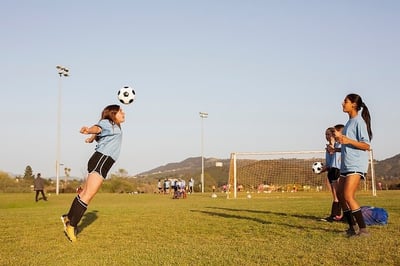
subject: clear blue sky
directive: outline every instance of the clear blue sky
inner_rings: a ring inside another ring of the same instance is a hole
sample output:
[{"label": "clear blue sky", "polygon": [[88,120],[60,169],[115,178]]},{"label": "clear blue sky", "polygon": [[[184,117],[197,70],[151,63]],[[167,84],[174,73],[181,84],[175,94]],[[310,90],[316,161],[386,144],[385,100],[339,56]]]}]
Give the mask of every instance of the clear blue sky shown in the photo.
[{"label": "clear blue sky", "polygon": [[0,135],[0,170],[22,175],[27,165],[32,166],[34,173],[41,172],[44,177],[54,177],[57,139],[57,113],[59,77],[55,66],[60,64],[70,68],[71,76],[62,80],[62,107],[61,162],[71,169],[71,176],[85,177],[87,160],[96,146],[84,143],[85,136],[79,134],[79,127],[96,123],[104,106],[117,103],[116,92],[121,86],[128,85],[135,87],[137,95],[135,103],[124,107],[127,121],[123,124],[124,138],[121,156],[111,173],[123,168],[133,175],[172,162],[178,162],[190,157],[201,156],[201,127],[200,110],[210,114],[204,121],[204,157],[229,158],[231,151],[255,151],[322,150],[325,144],[324,131],[326,127],[347,121],[347,115],[342,112],[341,103],[347,94],[353,92],[361,95],[371,112],[374,137],[372,144],[376,160],[382,160],[400,154],[400,145],[396,140],[400,130],[399,120],[400,80],[400,1],[238,1],[234,0],[170,1],[75,1],[38,1],[4,0],[0,5],[1,42],[0,79],[0,112],[2,116]]}]

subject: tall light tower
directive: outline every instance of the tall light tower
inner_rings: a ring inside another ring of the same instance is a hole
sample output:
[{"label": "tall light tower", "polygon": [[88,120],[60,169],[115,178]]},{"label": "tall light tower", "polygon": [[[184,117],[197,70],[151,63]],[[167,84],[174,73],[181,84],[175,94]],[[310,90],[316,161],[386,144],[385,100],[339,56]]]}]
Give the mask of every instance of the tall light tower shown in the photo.
[{"label": "tall light tower", "polygon": [[63,66],[57,64],[56,68],[58,71],[59,77],[58,98],[58,102],[57,123],[57,140],[56,161],[56,193],[58,196],[59,192],[59,182],[60,164],[61,166],[60,159],[60,150],[61,130],[61,101],[62,81],[62,77],[68,77],[69,75],[69,69]]},{"label": "tall light tower", "polygon": [[201,118],[202,123],[201,126],[201,151],[202,165],[201,182],[201,192],[204,193],[204,124],[204,118],[206,118],[208,117],[208,113],[203,112],[199,112],[199,114]]}]

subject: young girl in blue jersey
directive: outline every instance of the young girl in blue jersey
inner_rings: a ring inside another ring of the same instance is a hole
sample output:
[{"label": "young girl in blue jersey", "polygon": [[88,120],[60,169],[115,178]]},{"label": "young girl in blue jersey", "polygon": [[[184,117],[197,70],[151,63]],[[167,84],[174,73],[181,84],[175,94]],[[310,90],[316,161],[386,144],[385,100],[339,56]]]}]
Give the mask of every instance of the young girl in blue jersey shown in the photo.
[{"label": "young girl in blue jersey", "polygon": [[333,199],[331,210],[331,214],[326,218],[322,219],[322,220],[331,222],[336,221],[340,221],[342,217],[342,211],[337,194],[337,188],[338,180],[340,176],[341,154],[341,144],[335,140],[335,130],[341,132],[344,126],[345,125],[339,124],[334,127],[330,127],[326,129],[325,134],[326,140],[329,142],[326,146],[325,161],[325,166],[323,171],[327,171],[327,178],[331,191]]},{"label": "young girl in blue jersey", "polygon": [[[349,228],[346,232],[348,236],[369,236],[359,203],[355,200],[355,194],[361,179],[365,179],[368,170],[369,158],[370,142],[372,138],[371,121],[369,110],[359,95],[355,94],[348,94],[342,103],[343,111],[348,114],[349,119],[344,128],[342,133],[335,131],[335,136],[338,142],[342,143],[341,150],[341,171],[338,186],[338,196],[342,206],[344,216],[349,224]],[[359,230],[357,233],[355,222],[357,223]]]},{"label": "young girl in blue jersey", "polygon": [[61,219],[64,225],[64,232],[70,241],[75,242],[76,240],[76,228],[87,208],[90,202],[96,194],[112,166],[118,158],[121,149],[122,135],[121,125],[125,120],[125,114],[119,105],[108,105],[102,112],[100,121],[96,124],[90,127],[85,126],[81,128],[80,133],[93,135],[85,142],[92,143],[94,134],[97,142],[94,154],[91,157],[88,162],[88,177],[82,189],[74,199],[69,210],[68,214],[62,216]]}]

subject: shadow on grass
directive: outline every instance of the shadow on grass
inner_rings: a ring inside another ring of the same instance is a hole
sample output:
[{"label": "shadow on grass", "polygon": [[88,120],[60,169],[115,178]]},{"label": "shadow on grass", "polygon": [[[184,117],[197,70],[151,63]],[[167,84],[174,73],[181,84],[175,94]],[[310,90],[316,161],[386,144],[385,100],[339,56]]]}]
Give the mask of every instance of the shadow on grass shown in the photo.
[{"label": "shadow on grass", "polygon": [[82,232],[85,228],[91,224],[98,218],[97,213],[98,211],[96,210],[95,210],[85,213],[78,228],[78,233]]},{"label": "shadow on grass", "polygon": [[252,217],[248,217],[239,215],[234,215],[225,213],[213,212],[209,211],[191,210],[193,212],[197,212],[210,215],[211,216],[217,216],[225,218],[243,219],[248,220],[249,220],[263,224],[270,224],[272,223],[262,219]]},{"label": "shadow on grass", "polygon": [[207,207],[207,208],[224,210],[229,211],[249,212],[251,213],[270,214],[279,216],[292,217],[300,218],[305,219],[315,220],[319,220],[322,218],[310,215],[293,214],[289,214],[280,212],[262,211],[257,210],[241,209],[224,208],[212,207]]},{"label": "shadow on grass", "polygon": [[[257,222],[261,224],[276,224],[288,227],[304,230],[308,227],[306,226],[287,223],[272,222],[259,218],[251,217],[243,215],[232,214],[217,212],[210,211],[194,210],[190,211],[195,212],[206,214],[212,216],[217,216],[225,218],[229,218],[247,220]],[[286,217],[293,217],[310,220],[317,221],[321,221],[319,217],[309,215],[291,214],[283,213],[279,212],[263,211],[243,209],[222,208],[218,207],[208,207],[206,208],[225,211],[238,212],[246,212],[263,214],[268,215],[274,215]],[[340,230],[336,230],[332,228],[315,227],[309,228],[308,229],[312,230],[320,230],[328,232],[343,232]]]}]

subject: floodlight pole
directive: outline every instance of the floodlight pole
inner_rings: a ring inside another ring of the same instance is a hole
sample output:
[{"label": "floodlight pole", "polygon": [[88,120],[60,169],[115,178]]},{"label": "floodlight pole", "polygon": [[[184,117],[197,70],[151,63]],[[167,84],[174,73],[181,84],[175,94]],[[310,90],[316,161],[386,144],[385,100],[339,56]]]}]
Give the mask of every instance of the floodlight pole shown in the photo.
[{"label": "floodlight pole", "polygon": [[60,150],[61,144],[60,146],[61,136],[61,103],[62,81],[62,77],[68,77],[69,75],[69,69],[63,66],[57,64],[56,68],[58,71],[59,76],[58,97],[58,102],[57,123],[57,138],[56,159],[56,193],[58,196],[59,192],[59,178],[60,164],[61,166],[60,159]]},{"label": "floodlight pole", "polygon": [[204,193],[204,124],[204,118],[206,118],[208,117],[208,113],[203,112],[199,112],[199,114],[201,118],[202,123],[201,124],[201,151],[202,165],[201,182],[201,192]]}]

